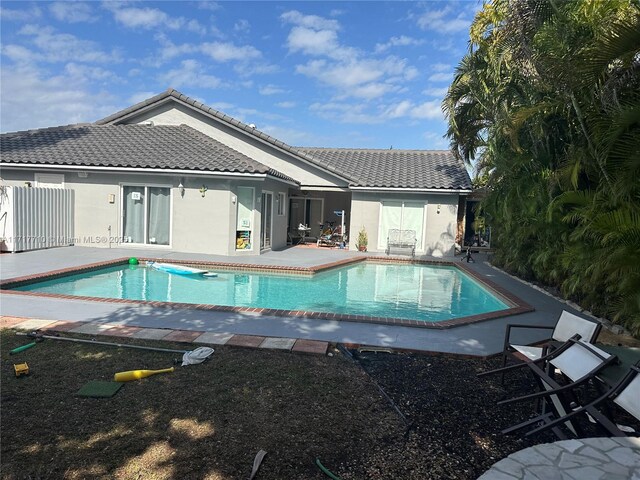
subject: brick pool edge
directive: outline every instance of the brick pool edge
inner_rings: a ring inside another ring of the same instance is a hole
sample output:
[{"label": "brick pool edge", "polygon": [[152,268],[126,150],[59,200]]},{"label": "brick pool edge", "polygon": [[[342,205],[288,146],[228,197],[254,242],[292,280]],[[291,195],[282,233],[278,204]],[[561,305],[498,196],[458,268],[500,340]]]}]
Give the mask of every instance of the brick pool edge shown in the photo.
[{"label": "brick pool edge", "polygon": [[146,305],[156,307],[242,313],[249,313],[280,317],[294,317],[401,326],[435,329],[445,329],[534,311],[534,308],[510,292],[491,281],[482,277],[466,265],[453,262],[405,259],[369,256],[352,258],[311,267],[294,267],[216,262],[192,261],[182,260],[178,261],[140,257],[138,261],[161,261],[166,263],[213,268],[227,270],[252,271],[266,273],[284,273],[311,276],[319,272],[360,262],[406,264],[421,264],[456,267],[496,295],[510,307],[506,309],[436,322],[423,322],[415,320],[365,315],[352,315],[307,311],[184,303],[140,300],[106,298],[11,290],[16,287],[114,266],[128,264],[129,256],[112,260],[8,279],[0,282],[0,290],[3,294],[109,303]]}]

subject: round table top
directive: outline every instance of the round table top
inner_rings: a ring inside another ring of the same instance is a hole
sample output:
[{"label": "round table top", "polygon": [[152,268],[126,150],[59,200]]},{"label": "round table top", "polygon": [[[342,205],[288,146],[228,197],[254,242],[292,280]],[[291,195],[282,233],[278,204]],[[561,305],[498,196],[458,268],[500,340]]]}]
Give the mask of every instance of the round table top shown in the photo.
[{"label": "round table top", "polygon": [[575,480],[620,480],[627,479],[640,480],[640,437],[619,437],[613,438],[601,437],[559,441],[552,443],[538,445],[521,450],[496,463],[477,480],[512,480],[516,479]]}]

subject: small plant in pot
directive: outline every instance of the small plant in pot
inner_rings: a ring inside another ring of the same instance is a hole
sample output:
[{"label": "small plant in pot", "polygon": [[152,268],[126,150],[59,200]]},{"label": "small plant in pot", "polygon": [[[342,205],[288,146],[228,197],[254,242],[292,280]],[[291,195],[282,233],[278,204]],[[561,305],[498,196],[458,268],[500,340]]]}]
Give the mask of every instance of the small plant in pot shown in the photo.
[{"label": "small plant in pot", "polygon": [[364,252],[368,251],[367,250],[368,240],[368,236],[364,226],[360,229],[357,239],[356,244],[356,245],[359,251]]}]

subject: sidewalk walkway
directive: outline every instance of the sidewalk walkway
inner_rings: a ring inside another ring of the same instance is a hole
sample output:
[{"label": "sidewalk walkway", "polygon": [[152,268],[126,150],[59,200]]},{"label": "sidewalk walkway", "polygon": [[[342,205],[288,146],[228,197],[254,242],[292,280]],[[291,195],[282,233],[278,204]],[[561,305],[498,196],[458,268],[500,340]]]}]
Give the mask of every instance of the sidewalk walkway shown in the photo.
[{"label": "sidewalk walkway", "polygon": [[238,347],[255,348],[286,351],[296,353],[325,355],[329,346],[328,342],[299,339],[245,335],[225,334],[200,331],[146,328],[87,322],[74,322],[56,321],[2,316],[0,320],[0,329],[9,328],[29,332],[40,330],[45,334],[60,332],[65,332],[104,336],[150,340],[162,340],[166,341],[210,345],[226,345]]}]

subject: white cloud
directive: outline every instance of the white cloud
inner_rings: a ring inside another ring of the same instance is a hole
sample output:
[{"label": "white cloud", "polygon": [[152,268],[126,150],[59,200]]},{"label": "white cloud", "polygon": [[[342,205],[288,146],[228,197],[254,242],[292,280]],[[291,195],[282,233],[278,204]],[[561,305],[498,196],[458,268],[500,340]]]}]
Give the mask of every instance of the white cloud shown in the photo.
[{"label": "white cloud", "polygon": [[261,75],[272,74],[277,72],[281,69],[278,65],[261,62],[241,62],[236,64],[233,68],[235,72],[244,77],[250,77],[256,75]]},{"label": "white cloud", "polygon": [[89,4],[81,2],[63,2],[61,1],[50,4],[49,9],[54,18],[60,21],[72,23],[78,23],[83,22],[92,23],[98,20],[99,18],[94,12],[92,8]]},{"label": "white cloud", "polygon": [[340,30],[340,25],[338,21],[333,19],[328,19],[314,15],[305,15],[296,10],[292,10],[284,13],[279,17],[285,22],[311,29],[318,30]]},{"label": "white cloud", "polygon": [[148,99],[158,94],[158,92],[144,91],[140,92],[138,92],[131,95],[127,101],[127,104],[132,105],[134,105],[138,103]]},{"label": "white cloud", "polygon": [[244,122],[247,123],[255,123],[250,121],[256,118],[262,118],[273,121],[280,121],[287,120],[285,116],[275,113],[271,112],[265,112],[257,109],[251,108],[244,108],[240,107],[235,109],[236,114],[235,112],[234,116],[239,119],[250,119]]},{"label": "white cloud", "polygon": [[362,104],[344,103],[328,102],[330,103],[315,103],[310,105],[309,109],[320,117],[334,122],[345,123],[368,124],[378,124],[383,122],[384,118],[379,115],[365,112],[366,106]]},{"label": "white cloud", "polygon": [[94,92],[82,80],[66,74],[52,76],[31,66],[3,66],[0,72],[2,91],[0,98],[0,121],[3,131],[15,131],[84,122],[91,122],[117,111],[120,107],[111,95],[102,91]]},{"label": "white cloud", "polygon": [[173,69],[159,76],[159,81],[167,85],[167,87],[178,88],[187,87],[215,89],[225,86],[224,82],[219,78],[209,74],[205,71],[202,65],[194,60],[190,59],[182,61],[179,68]]},{"label": "white cloud", "polygon": [[412,121],[437,120],[443,118],[439,100],[416,103],[408,99],[396,103],[373,105],[369,103],[360,104],[347,102],[343,103],[333,102],[322,103],[316,102],[309,107],[310,111],[325,119],[342,123],[371,124],[389,123],[405,119]]},{"label": "white cloud", "polygon": [[447,72],[452,70],[452,65],[444,63],[438,63],[431,65],[431,69],[436,72]]},{"label": "white cloud", "polygon": [[4,7],[0,7],[0,18],[11,21],[27,22],[32,21],[41,17],[42,13],[41,9],[36,6],[34,6],[26,10],[18,10],[8,9]]},{"label": "white cloud", "polygon": [[435,88],[431,87],[433,88],[428,88],[421,92],[425,95],[442,98],[443,97],[447,94],[448,90],[449,87],[437,87]]},{"label": "white cloud", "polygon": [[[402,83],[417,77],[418,71],[404,60],[394,56],[389,56],[383,59],[371,58],[362,50],[342,44],[337,36],[341,26],[337,20],[311,15],[306,15],[294,10],[281,15],[282,21],[293,24],[288,36],[286,45],[290,53],[300,53],[307,56],[320,58],[310,60],[306,63],[296,65],[295,71],[336,90],[334,98],[356,97],[370,100],[381,97],[389,93],[402,91]],[[391,38],[390,44],[403,44],[420,43],[420,41],[403,36]]]},{"label": "white cloud", "polygon": [[245,19],[239,19],[234,25],[234,31],[244,33],[246,33],[250,31],[250,23]]},{"label": "white cloud", "polygon": [[428,101],[421,104],[417,105],[411,109],[409,115],[411,118],[424,119],[443,119],[443,114],[440,100],[434,100],[432,101]]},{"label": "white cloud", "polygon": [[185,27],[188,31],[202,35],[206,34],[207,33],[207,29],[196,20],[192,19],[187,22]]},{"label": "white cloud", "polygon": [[20,45],[10,44],[1,46],[2,55],[7,57],[14,62],[19,63],[30,63],[38,60],[41,58],[40,55],[27,48]]},{"label": "white cloud", "polygon": [[423,30],[434,31],[443,34],[451,34],[459,32],[468,31],[473,18],[469,11],[460,11],[457,7],[447,6],[439,10],[428,10],[417,16],[416,21],[417,25]]},{"label": "white cloud", "polygon": [[324,55],[331,56],[336,50],[340,48],[337,41],[337,35],[335,31],[329,30],[322,30],[318,31],[308,28],[298,26],[291,29],[287,39],[287,46],[290,52],[301,52],[308,55]]},{"label": "white cloud", "polygon": [[375,53],[381,53],[387,51],[390,47],[405,46],[414,46],[421,45],[425,43],[425,39],[417,39],[403,35],[397,37],[391,37],[389,41],[383,44],[376,44],[375,49]]},{"label": "white cloud", "polygon": [[440,100],[428,101],[417,105],[407,99],[396,104],[388,106],[383,113],[384,117],[390,119],[394,119],[404,117],[415,119],[440,119],[443,117]]},{"label": "white cloud", "polygon": [[207,1],[202,1],[198,2],[198,8],[203,10],[216,11],[222,8],[217,1],[211,1],[205,0]]},{"label": "white cloud", "polygon": [[95,67],[71,62],[65,65],[65,72],[72,78],[80,82],[85,83],[90,81],[97,82],[107,83],[107,80],[110,84],[121,82],[121,79],[113,72],[99,67]]},{"label": "white cloud", "polygon": [[[39,60],[52,63],[69,61],[99,63],[108,63],[120,61],[120,56],[117,51],[105,52],[94,42],[80,39],[70,34],[64,33],[58,33],[51,27],[41,27],[34,25],[26,25],[17,32],[26,37],[40,50],[36,53],[32,52],[30,60]],[[26,55],[26,48],[9,44],[8,48],[15,61],[19,55]]]},{"label": "white cloud", "polygon": [[267,85],[259,88],[259,93],[262,95],[267,95],[265,96],[277,94],[284,93],[287,91],[275,85]]},{"label": "white cloud", "polygon": [[428,79],[429,81],[436,82],[443,82],[443,81],[447,82],[452,80],[453,76],[454,75],[450,72],[447,73],[443,72],[439,72],[441,73],[436,73],[431,75]]},{"label": "white cloud", "polygon": [[126,27],[135,29],[136,28],[151,29],[162,25],[169,21],[169,16],[164,12],[158,9],[152,8],[137,8],[133,7],[119,8],[109,8],[113,14],[116,21]]},{"label": "white cloud", "polygon": [[161,46],[159,53],[159,58],[149,63],[155,64],[157,67],[165,61],[170,60],[176,57],[197,52],[199,50],[198,46],[191,44],[186,44],[176,45],[163,33],[155,35],[155,39]]},{"label": "white cloud", "polygon": [[184,28],[189,31],[200,34],[206,34],[206,28],[194,19],[188,20],[183,17],[174,17],[159,9],[147,7],[143,8],[131,7],[119,2],[106,2],[102,5],[112,13],[116,22],[128,28],[135,29],[144,29],[167,28],[171,30],[176,30]]},{"label": "white cloud", "polygon": [[248,45],[240,46],[227,42],[213,42],[211,43],[205,43],[200,46],[200,51],[210,57],[214,60],[220,62],[225,62],[233,60],[244,61],[254,59],[261,57],[261,52],[253,46]]},{"label": "white cloud", "polygon": [[285,101],[281,102],[275,103],[275,106],[286,109],[295,108],[297,105],[297,103],[292,101]]},{"label": "white cloud", "polygon": [[412,108],[413,108],[413,104],[409,100],[405,100],[397,104],[389,106],[384,113],[386,118],[397,118],[407,116]]},{"label": "white cloud", "polygon": [[331,63],[323,59],[310,61],[306,64],[297,66],[296,71],[309,77],[313,78],[326,85],[336,88],[340,95],[371,99],[379,97],[390,91],[397,91],[397,85],[389,81],[383,81],[385,77],[397,79],[412,79],[416,72],[414,68],[407,68],[406,61],[391,56],[382,60],[372,59],[365,59],[348,62]]},{"label": "white cloud", "polygon": [[359,98],[369,99],[373,99],[381,97],[387,93],[394,91],[398,91],[399,87],[390,84],[377,82],[379,83],[369,83],[365,85],[354,88],[350,90],[347,96],[351,96]]}]

